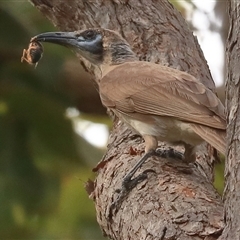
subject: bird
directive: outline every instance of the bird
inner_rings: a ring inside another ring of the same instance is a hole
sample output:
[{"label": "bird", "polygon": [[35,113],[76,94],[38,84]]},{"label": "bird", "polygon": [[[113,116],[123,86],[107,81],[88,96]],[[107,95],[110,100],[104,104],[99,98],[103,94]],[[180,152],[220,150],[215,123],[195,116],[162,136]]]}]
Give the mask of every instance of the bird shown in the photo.
[{"label": "bird", "polygon": [[68,47],[99,69],[100,74],[98,84],[100,97],[103,105],[114,113],[119,119],[125,123],[144,139],[145,143],[145,153],[128,174],[124,177],[123,184],[125,188],[129,188],[128,183],[133,180],[133,176],[136,172],[149,157],[155,154],[158,146],[158,141],[162,141],[176,145],[183,145],[185,149],[184,156],[185,161],[189,163],[196,161],[196,150],[199,145],[206,141],[220,152],[225,155],[226,145],[226,130],[225,109],[219,98],[209,89],[193,76],[185,72],[167,66],[145,61],[140,61],[131,48],[130,44],[117,32],[109,29],[99,28],[90,28],[92,29],[81,30],[70,32],[49,32],[40,34],[32,38],[30,42],[48,42],[61,45]]}]

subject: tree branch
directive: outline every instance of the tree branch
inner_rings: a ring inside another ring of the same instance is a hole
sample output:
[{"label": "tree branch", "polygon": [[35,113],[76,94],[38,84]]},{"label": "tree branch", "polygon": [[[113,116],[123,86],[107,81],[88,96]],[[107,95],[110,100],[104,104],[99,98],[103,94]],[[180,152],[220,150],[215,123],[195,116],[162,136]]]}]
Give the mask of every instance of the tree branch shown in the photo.
[{"label": "tree branch", "polygon": [[240,77],[240,68],[239,70],[240,61],[239,57],[240,51],[239,29],[240,23],[240,2],[232,0],[228,2],[228,10],[230,18],[230,28],[227,43],[227,71],[226,98],[227,120],[228,124],[227,135],[227,147],[225,171],[224,205],[225,211],[226,226],[220,239],[240,239],[240,220],[239,216],[240,192],[239,175],[240,177],[240,165],[239,161],[240,157],[239,147],[240,119],[240,112],[239,108],[240,104],[239,98],[240,94],[240,85],[239,81]]},{"label": "tree branch", "polygon": [[[137,136],[122,123],[116,119],[109,141],[107,153],[97,167],[98,173],[91,196],[95,200],[98,221],[105,235],[112,239],[216,239],[223,227],[222,208],[222,202],[212,185],[214,156],[212,148],[205,146],[199,154],[196,165],[189,166],[182,162],[153,157],[144,165],[142,170],[152,169],[157,173],[149,173],[147,179],[132,190],[123,203],[117,214],[109,218],[109,207],[116,197],[115,190],[121,187],[123,177],[132,167],[144,151],[144,145],[141,138]],[[140,60],[151,61],[189,72],[215,92],[215,88],[208,67],[196,39],[190,31],[186,23],[177,10],[167,1],[141,0],[137,1],[131,0],[95,0],[91,1],[71,0],[71,4],[64,0],[31,0],[40,11],[46,16],[61,30],[68,31],[93,27],[103,27],[119,31],[132,46]],[[92,76],[96,74],[96,69],[92,68],[86,60],[80,59]]]}]

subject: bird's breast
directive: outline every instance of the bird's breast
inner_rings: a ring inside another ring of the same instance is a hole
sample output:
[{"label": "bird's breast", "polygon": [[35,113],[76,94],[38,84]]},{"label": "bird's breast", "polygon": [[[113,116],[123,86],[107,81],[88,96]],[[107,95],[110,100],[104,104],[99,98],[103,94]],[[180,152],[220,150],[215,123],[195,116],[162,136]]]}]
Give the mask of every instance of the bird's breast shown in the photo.
[{"label": "bird's breast", "polygon": [[164,141],[172,143],[184,142],[193,145],[198,145],[203,142],[202,138],[195,133],[191,127],[191,124],[183,122],[174,118],[157,116],[152,115],[134,114],[131,116],[120,114],[120,118],[129,125],[137,132],[142,136],[147,135],[155,136],[159,141]]}]

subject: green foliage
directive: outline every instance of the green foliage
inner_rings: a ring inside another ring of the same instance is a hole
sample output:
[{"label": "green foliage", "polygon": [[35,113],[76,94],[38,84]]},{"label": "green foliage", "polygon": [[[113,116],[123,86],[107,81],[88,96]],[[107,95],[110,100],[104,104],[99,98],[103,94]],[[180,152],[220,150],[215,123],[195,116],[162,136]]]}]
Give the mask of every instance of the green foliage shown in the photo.
[{"label": "green foliage", "polygon": [[[84,182],[90,177],[94,178],[91,169],[104,153],[87,142],[73,131],[72,122],[65,114],[67,107],[75,105],[65,92],[60,90],[59,85],[62,75],[59,70],[63,65],[66,58],[74,57],[69,51],[52,46],[45,46],[46,55],[43,62],[40,62],[37,69],[25,63],[20,62],[23,48],[26,48],[31,37],[41,32],[55,30],[49,22],[30,4],[26,1],[1,1],[0,6],[0,30],[2,34],[0,40],[0,179],[0,239],[101,239],[102,235],[96,222],[93,202],[88,197],[84,187]],[[97,123],[99,116],[90,116]]]}]

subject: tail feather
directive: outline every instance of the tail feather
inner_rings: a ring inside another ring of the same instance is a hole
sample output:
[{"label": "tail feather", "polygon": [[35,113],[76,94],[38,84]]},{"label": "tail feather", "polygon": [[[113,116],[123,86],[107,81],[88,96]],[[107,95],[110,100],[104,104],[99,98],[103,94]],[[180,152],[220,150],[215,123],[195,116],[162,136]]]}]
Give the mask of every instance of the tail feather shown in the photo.
[{"label": "tail feather", "polygon": [[203,125],[191,124],[192,128],[195,132],[196,133],[207,142],[215,148],[220,152],[225,155],[226,153],[226,131],[221,129],[216,129],[209,127]]}]

